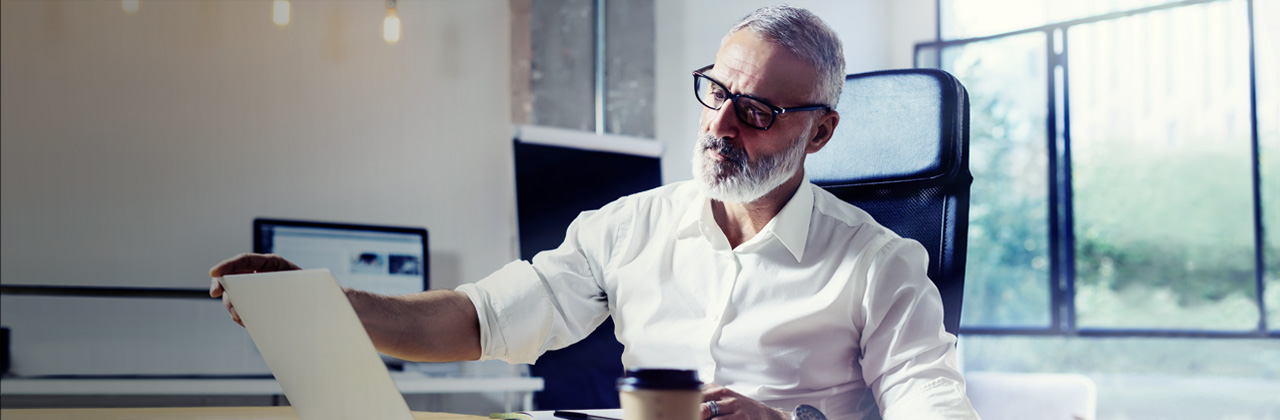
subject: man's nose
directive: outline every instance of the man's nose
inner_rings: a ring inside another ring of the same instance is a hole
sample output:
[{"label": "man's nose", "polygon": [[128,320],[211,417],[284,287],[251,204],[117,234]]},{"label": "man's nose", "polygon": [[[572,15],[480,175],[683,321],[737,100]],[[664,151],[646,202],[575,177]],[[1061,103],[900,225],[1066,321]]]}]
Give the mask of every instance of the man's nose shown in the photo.
[{"label": "man's nose", "polygon": [[708,108],[704,108],[706,128],[707,134],[719,138],[731,138],[736,137],[740,128],[740,122],[736,116],[734,108],[736,103],[731,100],[727,100],[721,104],[720,110],[715,110]]}]

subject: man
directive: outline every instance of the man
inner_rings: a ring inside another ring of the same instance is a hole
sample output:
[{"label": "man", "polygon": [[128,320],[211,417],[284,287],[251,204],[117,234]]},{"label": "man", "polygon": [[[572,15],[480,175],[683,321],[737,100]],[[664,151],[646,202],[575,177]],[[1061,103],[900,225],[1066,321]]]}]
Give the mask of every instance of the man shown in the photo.
[{"label": "man", "polygon": [[[350,290],[347,294],[378,349],[399,358],[430,361],[492,359],[531,364],[545,351],[564,347],[586,336],[612,313],[618,338],[625,346],[622,363],[629,368],[694,368],[709,385],[704,392],[703,418],[788,419],[798,407],[816,408],[830,418],[976,418],[964,393],[963,379],[955,368],[954,337],[943,330],[940,296],[925,274],[928,255],[918,243],[898,237],[862,212],[806,181],[804,157],[823,148],[841,118],[834,109],[844,78],[843,51],[835,34],[811,12],[789,7],[765,7],[742,19],[723,40],[714,64],[694,72],[696,96],[704,106],[693,161],[694,179],[626,197],[576,218],[560,248],[539,253],[532,262],[514,261],[476,284],[394,298]],[[211,275],[298,268],[277,256],[244,254],[213,267]],[[215,280],[210,295],[226,297]]]}]

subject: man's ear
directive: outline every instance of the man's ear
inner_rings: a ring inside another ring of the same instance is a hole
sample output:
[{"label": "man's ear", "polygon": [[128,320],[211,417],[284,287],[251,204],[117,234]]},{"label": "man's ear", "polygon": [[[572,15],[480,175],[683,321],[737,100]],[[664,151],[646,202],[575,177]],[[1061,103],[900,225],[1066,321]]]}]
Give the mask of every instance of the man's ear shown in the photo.
[{"label": "man's ear", "polygon": [[823,148],[831,138],[835,128],[839,124],[840,116],[836,110],[832,109],[824,113],[815,123],[815,127],[811,134],[811,138],[807,140],[806,149],[806,153],[812,154]]}]

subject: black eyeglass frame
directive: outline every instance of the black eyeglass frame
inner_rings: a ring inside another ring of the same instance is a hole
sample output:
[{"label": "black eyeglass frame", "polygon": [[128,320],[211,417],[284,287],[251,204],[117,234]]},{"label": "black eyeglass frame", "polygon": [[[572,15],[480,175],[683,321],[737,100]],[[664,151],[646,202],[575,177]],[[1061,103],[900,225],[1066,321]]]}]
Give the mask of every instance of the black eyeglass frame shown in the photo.
[{"label": "black eyeglass frame", "polygon": [[[733,101],[734,113],[741,122],[748,126],[764,131],[769,129],[777,120],[777,115],[789,112],[820,110],[832,110],[830,106],[819,104],[806,105],[786,108],[776,106],[763,99],[750,95],[732,93],[720,82],[702,73],[712,68],[715,64],[711,64],[693,71],[695,99],[706,108],[719,111],[723,107],[725,102]],[[742,110],[738,106],[737,98],[748,98],[765,106],[772,111],[769,121],[763,128],[752,123],[742,115]],[[717,86],[728,95],[719,107],[714,107],[704,102],[698,93],[700,86],[700,78],[704,78]]]}]

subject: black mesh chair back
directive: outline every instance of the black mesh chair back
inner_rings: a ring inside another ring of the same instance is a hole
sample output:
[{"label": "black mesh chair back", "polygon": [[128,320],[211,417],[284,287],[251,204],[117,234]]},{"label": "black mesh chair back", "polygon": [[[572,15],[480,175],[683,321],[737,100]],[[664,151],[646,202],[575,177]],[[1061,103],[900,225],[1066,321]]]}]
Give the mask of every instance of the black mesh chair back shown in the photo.
[{"label": "black mesh chair back", "polygon": [[811,181],[842,199],[868,212],[879,222],[902,236],[918,240],[929,252],[928,274],[941,293],[944,306],[944,326],[952,335],[958,332],[962,303],[970,185],[972,181],[968,163],[969,141],[969,106],[967,91],[952,75],[937,69],[902,69],[847,75],[838,107],[842,119],[826,148],[806,158],[806,171]]}]

